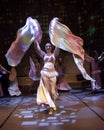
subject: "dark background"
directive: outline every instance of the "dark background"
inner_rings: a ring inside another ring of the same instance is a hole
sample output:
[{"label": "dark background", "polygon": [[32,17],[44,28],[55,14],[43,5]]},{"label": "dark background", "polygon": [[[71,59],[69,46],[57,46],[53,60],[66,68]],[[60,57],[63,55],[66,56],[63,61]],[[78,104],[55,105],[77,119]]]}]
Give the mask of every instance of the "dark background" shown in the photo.
[{"label": "dark background", "polygon": [[[25,25],[26,19],[27,17],[31,16],[39,21],[42,31],[43,31],[42,46],[48,41],[49,41],[48,29],[50,21],[55,17],[58,17],[62,23],[68,26],[74,34],[80,36],[84,41],[84,49],[89,51],[96,50],[99,56],[102,51],[104,51],[104,0],[0,0],[0,63],[5,67],[9,69],[9,67],[6,60],[5,55],[11,44],[15,39],[16,37],[16,33],[19,28]],[[29,68],[29,56],[30,56],[34,57],[36,54],[33,45],[31,45],[31,46],[28,51],[27,51],[20,64],[17,66],[18,76],[26,76],[28,72]],[[65,53],[62,50],[61,54],[64,58]]]}]

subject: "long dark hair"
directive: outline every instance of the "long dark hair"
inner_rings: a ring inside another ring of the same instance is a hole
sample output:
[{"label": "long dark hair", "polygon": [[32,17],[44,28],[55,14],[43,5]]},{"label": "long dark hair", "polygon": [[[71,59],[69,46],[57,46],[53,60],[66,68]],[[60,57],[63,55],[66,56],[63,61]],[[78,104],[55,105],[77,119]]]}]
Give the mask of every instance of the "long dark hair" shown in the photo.
[{"label": "long dark hair", "polygon": [[37,59],[39,63],[41,63],[40,59],[37,55],[36,58]]}]

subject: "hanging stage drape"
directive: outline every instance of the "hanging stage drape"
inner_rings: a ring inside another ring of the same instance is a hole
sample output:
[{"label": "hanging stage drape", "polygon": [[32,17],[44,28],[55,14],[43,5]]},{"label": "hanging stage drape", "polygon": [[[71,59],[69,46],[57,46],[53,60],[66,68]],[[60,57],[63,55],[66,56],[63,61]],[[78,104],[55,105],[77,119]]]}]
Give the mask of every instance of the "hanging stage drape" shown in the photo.
[{"label": "hanging stage drape", "polygon": [[13,42],[10,47],[5,56],[6,56],[8,64],[11,66],[17,66],[21,61],[25,53],[29,48],[32,43],[35,39],[35,38],[40,41],[42,36],[42,34],[41,30],[40,25],[36,19],[32,19],[31,17],[28,17],[26,21],[26,23],[22,28],[18,29],[17,34],[16,40],[14,41]]},{"label": "hanging stage drape", "polygon": [[55,18],[51,20],[49,27],[49,34],[51,42],[54,46],[58,47],[63,50],[64,50],[73,54],[73,57],[76,64],[78,68],[82,74],[83,76],[86,80],[90,80],[91,82],[95,83],[95,80],[90,77],[87,73],[86,70],[85,70],[83,65],[85,52],[83,48],[83,39],[82,39],[79,37],[73,34],[69,28],[65,25],[59,22],[58,19],[59,18]]}]

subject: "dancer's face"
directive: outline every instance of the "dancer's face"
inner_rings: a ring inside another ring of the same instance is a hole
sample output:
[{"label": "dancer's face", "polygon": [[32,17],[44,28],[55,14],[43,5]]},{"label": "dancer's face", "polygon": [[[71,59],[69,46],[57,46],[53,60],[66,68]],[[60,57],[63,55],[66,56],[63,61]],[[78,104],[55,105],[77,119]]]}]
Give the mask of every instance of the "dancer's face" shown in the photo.
[{"label": "dancer's face", "polygon": [[46,52],[51,52],[52,50],[52,45],[50,43],[46,43],[45,48]]}]

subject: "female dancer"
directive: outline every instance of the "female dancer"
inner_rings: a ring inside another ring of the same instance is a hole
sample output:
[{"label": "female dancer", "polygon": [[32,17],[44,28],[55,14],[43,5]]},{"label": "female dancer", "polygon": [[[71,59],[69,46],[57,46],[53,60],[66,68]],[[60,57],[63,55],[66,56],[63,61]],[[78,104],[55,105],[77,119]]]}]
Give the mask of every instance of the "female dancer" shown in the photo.
[{"label": "female dancer", "polygon": [[55,58],[58,56],[59,52],[59,48],[56,47],[54,51],[53,52],[52,54],[51,50],[52,52],[52,47],[51,43],[46,43],[45,48],[46,52],[42,51],[40,47],[38,42],[36,41],[35,40],[34,44],[36,51],[40,56],[43,59],[44,63],[43,67],[40,73],[41,73],[40,83],[37,91],[37,104],[39,105],[43,105],[41,104],[48,105],[49,107],[48,115],[49,114],[53,114],[53,113],[56,109],[55,101],[58,95],[56,89],[57,91],[56,86],[56,76],[58,76],[58,74],[55,70],[55,66],[54,68],[55,62]]},{"label": "female dancer", "polygon": [[40,79],[40,72],[42,68],[42,67],[39,57],[35,57],[35,58],[34,62],[30,56],[30,67],[29,74],[29,78],[33,80],[34,82],[32,86],[32,93],[37,93],[37,89],[39,85]]},{"label": "female dancer", "polygon": [[95,54],[97,53],[93,52],[92,53],[93,57],[92,57],[87,54],[85,54],[85,59],[86,61],[91,63],[91,68],[92,78],[95,79],[96,83],[95,81],[95,85],[92,84],[92,91],[96,91],[102,88],[101,79],[101,71],[99,67],[99,61],[96,55]]},{"label": "female dancer", "polygon": [[56,69],[59,75],[58,77],[57,84],[57,89],[60,91],[67,91],[71,90],[71,88],[69,84],[65,81],[65,66],[64,66],[62,58],[58,58],[58,61],[56,65]]},{"label": "female dancer", "polygon": [[18,84],[17,75],[16,68],[14,67],[11,68],[11,74],[10,72],[9,79],[10,83],[8,89],[8,93],[9,91],[10,96],[20,96],[22,94],[19,88]]}]

